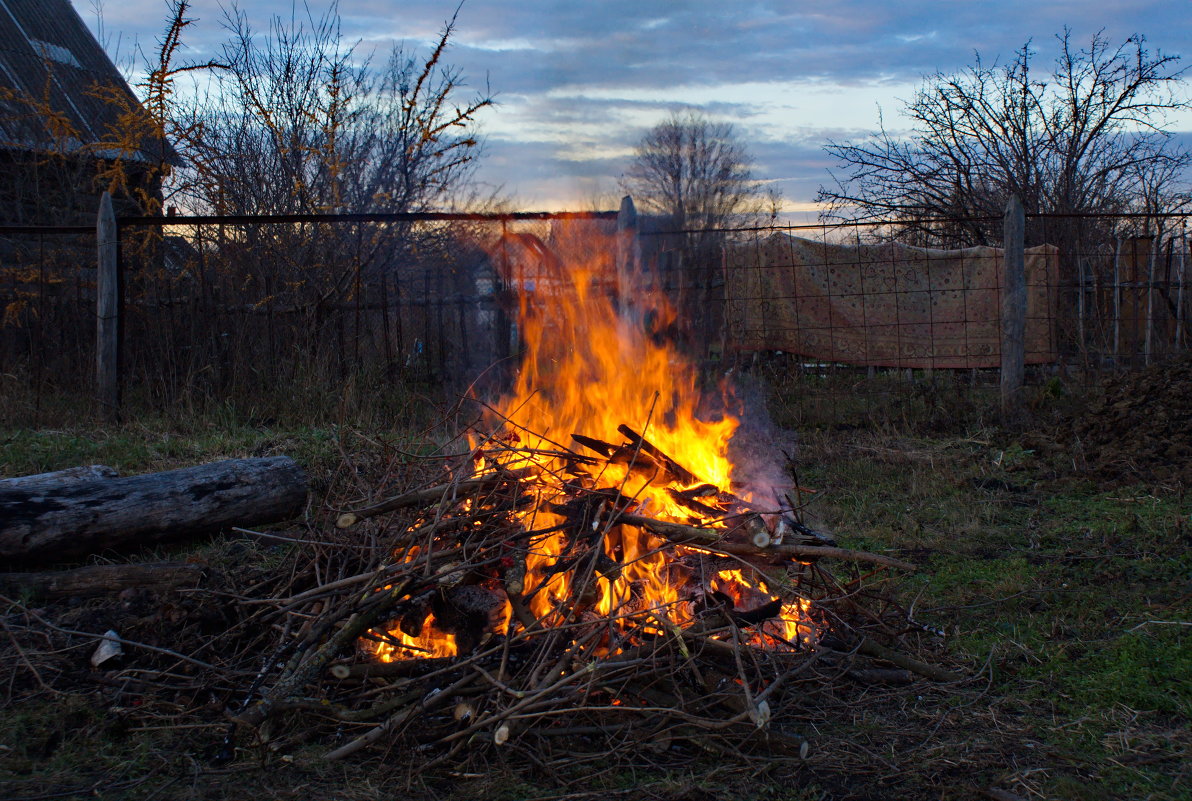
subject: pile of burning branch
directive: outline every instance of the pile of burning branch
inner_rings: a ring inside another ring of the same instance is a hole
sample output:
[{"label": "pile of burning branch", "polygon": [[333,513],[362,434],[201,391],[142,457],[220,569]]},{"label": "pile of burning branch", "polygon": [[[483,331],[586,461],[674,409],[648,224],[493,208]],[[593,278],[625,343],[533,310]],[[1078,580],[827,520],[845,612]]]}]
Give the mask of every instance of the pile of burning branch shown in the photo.
[{"label": "pile of burning branch", "polygon": [[267,663],[284,669],[260,677],[236,720],[256,728],[280,713],[306,712],[331,721],[337,742],[325,755],[336,760],[374,744],[424,749],[434,762],[493,748],[594,750],[690,742],[712,749],[806,752],[803,739],[787,724],[800,699],[835,679],[904,683],[917,674],[948,682],[958,677],[895,650],[901,638],[916,627],[889,593],[889,575],[914,568],[889,556],[846,550],[804,523],[805,492],[793,481],[736,486],[728,446],[739,423],[732,414],[702,414],[697,372],[658,331],[669,318],[665,300],[642,282],[628,285],[608,261],[615,247],[598,245],[555,252],[583,238],[558,237],[549,260],[510,268],[504,278],[522,300],[518,323],[525,350],[515,385],[469,432],[467,449],[444,460],[436,482],[342,514],[337,525],[383,544],[371,569],[305,590],[277,603],[287,622],[279,653]]},{"label": "pile of burning branch", "polygon": [[[285,669],[236,718],[256,727],[278,713],[302,709],[335,721],[339,743],[325,755],[337,760],[374,743],[428,749],[441,761],[486,747],[588,743],[594,751],[633,743],[658,747],[681,741],[737,751],[747,747],[798,754],[805,747],[798,733],[782,725],[783,711],[798,706],[800,696],[833,680],[905,683],[916,673],[938,681],[958,677],[887,647],[915,625],[881,590],[885,573],[914,567],[887,556],[844,549],[801,523],[796,508],[761,509],[695,475],[648,439],[622,424],[617,443],[576,435],[569,446],[524,432],[485,440],[458,463],[451,482],[401,494],[339,517],[339,528],[381,527],[393,558],[365,573],[304,591],[281,604],[292,619],[306,620],[303,632],[286,639]],[[847,565],[848,578],[837,578],[825,566],[830,561]]]}]

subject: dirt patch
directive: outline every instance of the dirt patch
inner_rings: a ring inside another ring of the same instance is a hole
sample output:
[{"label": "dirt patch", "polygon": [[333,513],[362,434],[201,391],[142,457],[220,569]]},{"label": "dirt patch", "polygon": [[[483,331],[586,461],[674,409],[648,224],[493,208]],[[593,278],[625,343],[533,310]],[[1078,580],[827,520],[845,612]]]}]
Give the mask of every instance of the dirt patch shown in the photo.
[{"label": "dirt patch", "polygon": [[1114,376],[1105,382],[1103,395],[1080,415],[1062,423],[1057,439],[1076,457],[1077,464],[1091,475],[1110,481],[1154,481],[1192,486],[1192,358],[1192,353],[1141,371]]}]

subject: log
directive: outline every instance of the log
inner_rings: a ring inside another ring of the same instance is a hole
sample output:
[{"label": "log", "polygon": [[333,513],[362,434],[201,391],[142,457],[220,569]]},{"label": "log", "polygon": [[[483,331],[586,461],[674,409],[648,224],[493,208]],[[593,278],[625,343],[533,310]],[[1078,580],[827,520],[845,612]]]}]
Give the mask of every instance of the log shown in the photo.
[{"label": "log", "polygon": [[162,562],[162,563],[94,565],[69,570],[19,573],[0,573],[0,592],[9,595],[18,595],[37,600],[76,597],[84,598],[115,594],[129,588],[163,590],[197,582],[203,573],[202,565],[186,562]]},{"label": "log", "polygon": [[251,526],[287,520],[301,514],[307,500],[307,479],[303,470],[286,456],[266,458],[234,459],[170,471],[120,478],[81,480],[57,484],[37,484],[31,488],[0,488],[0,558],[28,562],[58,561],[122,546],[141,545],[213,534],[232,526]]},{"label": "log", "polygon": [[104,465],[86,465],[57,471],[17,477],[0,479],[0,490],[9,489],[32,489],[42,487],[47,488],[82,480],[107,479],[119,477],[118,471],[111,467]]}]

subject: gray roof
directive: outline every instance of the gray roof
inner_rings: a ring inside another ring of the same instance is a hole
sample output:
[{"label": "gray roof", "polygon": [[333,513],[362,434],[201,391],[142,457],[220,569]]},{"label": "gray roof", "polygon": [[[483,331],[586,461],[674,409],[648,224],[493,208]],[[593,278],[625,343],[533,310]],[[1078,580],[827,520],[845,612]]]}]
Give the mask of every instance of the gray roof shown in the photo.
[{"label": "gray roof", "polygon": [[[45,99],[53,110],[64,117],[78,136],[62,142],[71,152],[87,146],[98,157],[157,162],[163,157],[172,163],[177,158],[171,146],[147,137],[134,152],[97,151],[93,146],[111,137],[109,131],[115,127],[119,108],[94,96],[96,86],[109,86],[124,94],[135,104],[136,99],[119,72],[68,0],[0,0],[0,87],[39,101]],[[42,150],[55,141],[48,120],[22,103],[6,102],[0,97],[0,149]]]}]

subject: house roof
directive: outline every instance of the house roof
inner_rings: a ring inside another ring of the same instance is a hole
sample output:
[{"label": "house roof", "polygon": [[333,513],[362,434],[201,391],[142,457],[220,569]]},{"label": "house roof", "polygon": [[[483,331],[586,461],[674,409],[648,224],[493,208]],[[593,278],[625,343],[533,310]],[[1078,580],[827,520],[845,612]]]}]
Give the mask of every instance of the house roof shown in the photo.
[{"label": "house roof", "polygon": [[[137,105],[137,100],[119,72],[68,0],[0,0],[0,87],[52,109],[58,120],[37,112],[26,103],[0,100],[0,148],[41,151],[53,146],[64,146],[69,152],[88,147],[96,157],[152,162],[178,160],[172,148],[154,137],[147,137],[132,152],[100,151],[95,146],[111,139],[110,131],[115,130],[121,108],[94,95],[98,87],[111,87]],[[61,130],[68,129],[77,135],[63,137]]]}]

